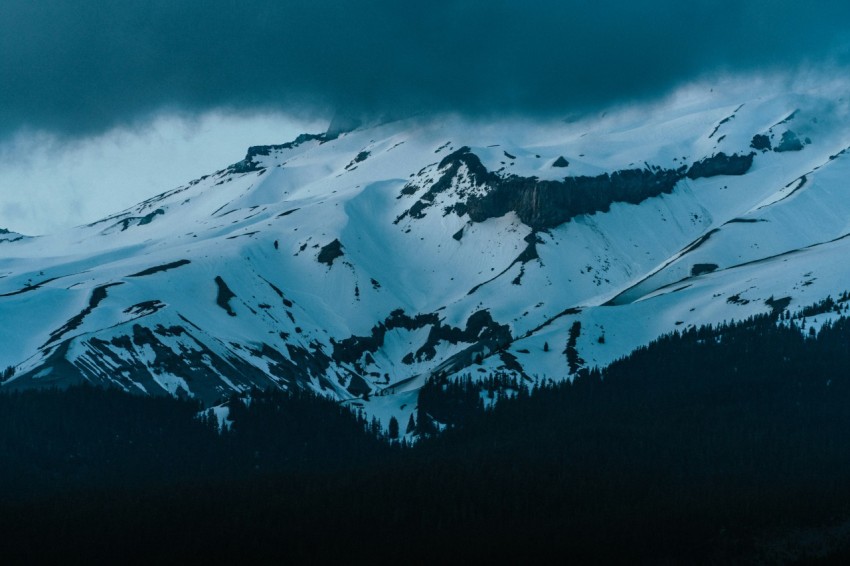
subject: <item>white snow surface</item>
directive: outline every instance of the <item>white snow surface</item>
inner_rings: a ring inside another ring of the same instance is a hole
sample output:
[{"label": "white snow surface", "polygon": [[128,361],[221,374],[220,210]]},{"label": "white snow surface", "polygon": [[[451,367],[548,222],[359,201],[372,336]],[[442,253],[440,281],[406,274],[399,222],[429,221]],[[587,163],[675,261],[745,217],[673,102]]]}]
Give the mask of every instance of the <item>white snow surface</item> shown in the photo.
[{"label": "white snow surface", "polygon": [[[136,393],[196,396],[212,405],[232,391],[254,387],[305,387],[330,395],[388,423],[394,415],[403,429],[416,404],[416,391],[433,374],[485,376],[490,371],[509,371],[530,379],[570,379],[564,350],[572,323],[582,322],[576,349],[587,366],[603,366],[673,329],[743,318],[771,311],[765,300],[789,297],[792,310],[850,289],[850,97],[835,92],[740,89],[724,92],[696,88],[657,104],[568,123],[515,120],[481,123],[455,117],[405,119],[345,133],[334,139],[312,139],[255,153],[250,167],[226,168],[88,226],[36,238],[0,233],[0,368],[14,368],[5,388],[40,387],[86,381],[115,385]],[[677,169],[717,154],[756,154],[747,174],[680,180],[671,193],[585,215],[536,233],[513,212],[477,223],[455,205],[490,189],[474,182],[466,165],[417,215],[410,210],[445,173],[440,161],[464,146],[492,173],[551,180],[654,167]],[[434,322],[463,331],[472,316],[484,310],[510,333],[506,342],[475,336],[451,341],[437,332]],[[755,134],[769,135],[774,147],[789,129],[805,142],[801,151],[757,151],[749,146]],[[348,358],[336,354],[353,336],[372,340]],[[516,262],[528,245],[526,238],[537,237],[537,258]],[[323,247],[339,241],[341,256],[320,263]],[[408,320],[405,326],[389,322],[401,311]],[[566,169],[552,166],[561,155],[570,163]],[[521,371],[507,361],[514,355]]]}]

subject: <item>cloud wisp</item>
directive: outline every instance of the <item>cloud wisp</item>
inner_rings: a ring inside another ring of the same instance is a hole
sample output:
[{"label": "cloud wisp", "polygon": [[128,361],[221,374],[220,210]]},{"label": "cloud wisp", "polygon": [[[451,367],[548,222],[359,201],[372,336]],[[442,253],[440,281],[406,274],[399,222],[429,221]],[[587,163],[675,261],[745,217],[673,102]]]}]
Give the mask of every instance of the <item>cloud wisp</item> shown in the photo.
[{"label": "cloud wisp", "polygon": [[16,135],[0,145],[0,227],[31,235],[51,233],[96,220],[134,205],[143,199],[158,194],[242,159],[248,146],[292,139],[300,132],[321,130],[326,123],[297,122],[286,116],[269,114],[236,116],[207,113],[194,118],[161,115],[144,127],[113,129],[99,135],[77,138],[71,143],[47,133]]},{"label": "cloud wisp", "polygon": [[23,128],[73,136],[88,136],[149,118],[162,110],[201,113],[214,109],[296,112],[337,111],[359,115],[446,111],[475,115],[500,114],[554,115],[659,95],[683,83],[715,73],[786,70],[848,63],[850,4],[824,0],[799,1],[781,0],[649,0],[638,2],[619,0],[428,0],[365,0],[359,3],[336,0],[148,0],[86,0],[71,3],[54,0],[4,0],[0,12],[0,138]]}]

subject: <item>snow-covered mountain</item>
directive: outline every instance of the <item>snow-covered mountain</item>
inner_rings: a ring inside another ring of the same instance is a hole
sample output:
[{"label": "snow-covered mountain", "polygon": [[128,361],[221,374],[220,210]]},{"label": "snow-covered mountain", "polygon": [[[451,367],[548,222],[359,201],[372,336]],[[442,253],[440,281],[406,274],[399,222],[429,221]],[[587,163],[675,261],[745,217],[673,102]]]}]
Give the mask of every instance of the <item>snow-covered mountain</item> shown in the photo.
[{"label": "snow-covered mountain", "polygon": [[722,93],[705,88],[688,89],[662,103],[573,121],[405,119],[342,133],[303,135],[288,144],[250,148],[243,161],[87,226],[40,238],[0,232],[0,360],[5,388],[61,386],[85,380],[149,394],[191,395],[213,404],[232,391],[256,386],[305,387],[325,392],[388,421],[392,415],[404,423],[416,405],[417,389],[433,374],[482,376],[498,369],[532,379],[565,379],[580,366],[604,365],[670,330],[806,305],[850,288],[850,100],[839,95],[751,88]]}]

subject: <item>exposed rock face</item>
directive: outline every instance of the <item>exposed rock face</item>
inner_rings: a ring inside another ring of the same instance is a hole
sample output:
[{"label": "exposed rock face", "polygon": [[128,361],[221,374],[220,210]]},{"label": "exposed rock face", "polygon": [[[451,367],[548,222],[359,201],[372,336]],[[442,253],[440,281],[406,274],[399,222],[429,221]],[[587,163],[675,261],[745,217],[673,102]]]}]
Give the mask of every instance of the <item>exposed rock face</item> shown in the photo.
[{"label": "exposed rock face", "polygon": [[409,352],[402,362],[409,364],[419,361],[434,359],[437,353],[436,348],[442,341],[452,344],[467,343],[479,348],[484,347],[492,351],[507,346],[512,339],[509,327],[495,322],[488,310],[480,310],[471,315],[464,329],[443,324],[436,313],[419,314],[411,318],[401,310],[395,310],[384,322],[374,326],[370,336],[352,336],[338,342],[333,342],[332,358],[336,361],[355,365],[359,369],[360,361],[363,357],[376,352],[383,346],[387,331],[402,328],[408,330],[415,330],[431,326],[425,343],[414,352]]},{"label": "exposed rock face", "polygon": [[0,233],[0,243],[5,242],[14,242],[22,240],[26,237],[17,233],[6,230],[6,231]]},{"label": "exposed rock face", "polygon": [[328,134],[300,134],[294,141],[281,144],[273,145],[253,146],[249,147],[245,158],[227,168],[228,171],[235,173],[246,173],[260,170],[264,168],[256,162],[254,158],[258,156],[269,156],[272,152],[295,148],[306,142],[316,140],[323,142],[336,138],[338,134],[332,136]]},{"label": "exposed rock face", "polygon": [[278,385],[284,385],[288,388],[303,388],[312,379],[317,379],[323,389],[331,386],[327,381],[325,373],[330,365],[330,358],[323,352],[321,344],[314,341],[309,344],[309,349],[295,344],[286,344],[286,351],[289,358],[268,344],[264,343],[258,348],[248,350],[254,357],[265,359],[268,364],[269,373],[275,378]]},{"label": "exposed rock face", "polygon": [[[408,211],[397,218],[396,223],[408,215],[413,218],[424,218],[424,210],[432,205],[437,195],[451,188],[453,182],[458,176],[462,166],[466,167],[469,179],[473,185],[479,186],[496,183],[501,177],[487,171],[478,157],[465,146],[448,155],[439,163],[438,169],[444,173],[429,189]],[[402,194],[414,194],[420,188],[410,182],[402,190]],[[462,214],[466,211],[462,206],[457,214]]]},{"label": "exposed rock face", "polygon": [[509,327],[495,322],[488,310],[480,310],[471,315],[467,321],[465,329],[448,326],[439,323],[431,327],[427,341],[415,354],[416,360],[432,360],[436,355],[436,347],[442,340],[452,344],[465,343],[477,344],[482,343],[492,350],[507,346],[512,339]]},{"label": "exposed rock face", "polygon": [[166,271],[190,264],[192,262],[188,259],[185,259],[145,269],[139,272],[129,275],[129,277],[143,277]]},{"label": "exposed rock face", "polygon": [[525,224],[536,230],[552,228],[564,223],[579,215],[608,211],[612,203],[621,202],[636,204],[648,198],[671,192],[681,177],[681,171],[659,170],[654,171],[633,169],[592,177],[568,177],[561,181],[541,181],[533,177],[529,178],[513,176],[505,178],[497,177],[498,181],[491,184],[491,190],[483,196],[470,198],[467,202],[467,211],[472,221],[480,222],[492,217],[499,217],[513,210]]},{"label": "exposed rock face", "polygon": [[431,325],[440,325],[439,318],[436,314],[419,314],[414,317],[407,316],[403,310],[399,309],[390,313],[384,322],[373,327],[370,336],[352,336],[339,342],[332,341],[333,345],[332,358],[337,361],[348,363],[357,363],[365,353],[373,353],[383,346],[386,332],[396,329],[416,330]]},{"label": "exposed rock face", "polygon": [[341,243],[337,238],[330,243],[321,248],[317,258],[320,263],[325,263],[330,267],[336,259],[344,255]]},{"label": "exposed rock face", "polygon": [[711,273],[717,270],[719,266],[713,263],[697,263],[692,266],[691,271],[691,276],[696,276],[708,273]]},{"label": "exposed rock face", "polygon": [[217,288],[216,304],[231,316],[236,316],[236,313],[232,309],[230,305],[230,300],[236,297],[235,293],[231,290],[220,276],[216,276],[215,281]]},{"label": "exposed rock face", "polygon": [[135,216],[122,219],[121,221],[116,224],[121,224],[121,231],[124,231],[133,226],[141,226],[149,224],[159,215],[164,215],[164,209],[158,208],[150,213],[140,217],[135,217]]},{"label": "exposed rock face", "polygon": [[[607,212],[612,204],[617,202],[637,204],[649,198],[672,192],[677,182],[686,176],[692,179],[722,175],[743,175],[751,168],[754,154],[741,155],[720,153],[693,164],[689,169],[684,166],[674,170],[655,167],[623,170],[593,177],[585,176],[566,177],[563,181],[541,181],[536,177],[504,176],[488,171],[469,147],[463,147],[444,158],[438,165],[442,175],[418,201],[404,214],[397,221],[408,215],[413,218],[421,218],[439,194],[451,188],[463,167],[469,184],[477,187],[486,186],[487,192],[470,194],[466,201],[453,208],[458,215],[468,214],[472,222],[481,222],[514,211],[526,225],[537,231],[556,227],[579,215]],[[413,185],[408,185],[401,194],[413,194],[419,189]]]},{"label": "exposed rock face", "polygon": [[351,170],[355,168],[357,164],[363,162],[372,154],[368,151],[360,151],[355,158],[344,168],[347,170]]},{"label": "exposed rock face", "polygon": [[[39,370],[33,370],[11,385],[11,389],[27,389],[48,386],[65,387],[82,381],[102,385],[116,385],[130,391],[141,390],[149,394],[169,394],[181,397],[192,395],[209,403],[215,403],[233,391],[232,385],[247,387],[265,383],[272,384],[276,380],[235,356],[221,357],[195,338],[187,327],[157,325],[152,329],[135,323],[127,334],[105,340],[92,336],[79,344],[82,354],[72,364],[66,357],[71,341],[60,343],[49,357],[45,366],[50,370],[42,377],[33,377]],[[178,354],[171,345],[175,339],[182,339],[193,346],[181,348]],[[291,380],[300,379],[299,385],[306,383],[306,371],[290,373]],[[228,376],[226,382],[221,376]]]},{"label": "exposed rock face", "polygon": [[687,177],[691,179],[704,178],[712,177],[722,175],[744,175],[752,166],[753,158],[755,154],[751,153],[744,155],[733,154],[727,156],[724,152],[720,152],[710,157],[704,159],[693,164],[687,172]]},{"label": "exposed rock face", "polygon": [[564,168],[569,166],[569,162],[562,156],[559,156],[556,160],[552,165],[552,167]]},{"label": "exposed rock face", "polygon": [[758,134],[753,137],[749,147],[759,151],[764,150],[772,150],[772,145],[769,136],[762,134]]},{"label": "exposed rock face", "polygon": [[787,130],[789,131],[784,132],[782,136],[779,145],[775,148],[775,152],[799,151],[803,149],[803,144],[798,137],[793,131]]},{"label": "exposed rock face", "polygon": [[120,282],[115,282],[95,287],[89,299],[89,304],[79,313],[70,319],[61,327],[50,333],[50,337],[43,347],[48,346],[60,340],[63,336],[79,327],[88,315],[92,313],[103,300],[107,298],[108,288],[124,284]]}]

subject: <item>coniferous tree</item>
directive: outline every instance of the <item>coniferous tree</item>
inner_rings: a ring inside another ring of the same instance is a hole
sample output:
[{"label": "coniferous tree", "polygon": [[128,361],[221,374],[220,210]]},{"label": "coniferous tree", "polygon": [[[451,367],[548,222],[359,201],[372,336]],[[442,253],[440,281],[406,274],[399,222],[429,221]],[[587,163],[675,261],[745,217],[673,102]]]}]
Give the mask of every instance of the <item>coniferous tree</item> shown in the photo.
[{"label": "coniferous tree", "polygon": [[397,439],[399,435],[399,424],[395,416],[391,416],[388,427],[388,435],[390,439]]}]

